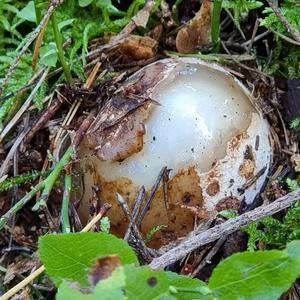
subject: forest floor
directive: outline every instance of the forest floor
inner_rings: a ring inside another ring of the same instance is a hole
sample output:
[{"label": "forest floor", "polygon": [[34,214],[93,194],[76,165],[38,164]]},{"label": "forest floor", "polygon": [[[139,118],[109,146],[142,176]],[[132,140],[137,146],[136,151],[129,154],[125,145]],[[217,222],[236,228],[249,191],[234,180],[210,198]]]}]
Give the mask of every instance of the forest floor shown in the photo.
[{"label": "forest floor", "polygon": [[[176,240],[161,249],[152,249],[154,239],[167,232],[163,225],[154,227],[147,235],[140,232],[141,224],[128,207],[122,196],[118,199],[120,218],[125,220],[120,231],[124,234],[128,230],[126,240],[134,249],[142,264],[149,264],[152,269],[165,269],[208,283],[207,289],[219,299],[238,299],[229,294],[222,294],[213,284],[212,274],[220,262],[238,252],[252,253],[271,250],[282,251],[293,241],[300,239],[300,208],[297,201],[300,197],[300,161],[299,146],[300,110],[300,0],[266,1],[239,0],[233,1],[164,0],[142,1],[61,0],[41,1],[3,0],[0,4],[0,237],[0,299],[54,299],[59,285],[47,268],[48,261],[43,259],[43,251],[38,240],[45,235],[85,231],[104,232],[116,232],[110,220],[111,205],[106,196],[113,188],[109,185],[95,185],[85,214],[79,209],[86,190],[82,179],[83,173],[78,166],[83,158],[77,153],[90,130],[97,127],[99,139],[94,147],[109,139],[112,143],[107,153],[103,152],[105,159],[120,149],[116,147],[131,137],[122,134],[117,142],[111,136],[119,122],[131,122],[130,115],[148,103],[136,83],[124,90],[124,82],[142,68],[165,58],[189,57],[220,65],[239,80],[251,93],[261,114],[268,120],[272,133],[273,157],[269,172],[262,189],[250,206],[240,201],[236,207],[227,206],[220,214],[214,214],[203,232],[193,232],[185,239]],[[138,190],[137,200],[151,203],[160,189],[167,185],[169,170],[162,165],[153,188],[149,191]],[[281,299],[300,299],[300,285],[293,281],[300,276],[300,269],[283,287],[278,278],[278,290],[267,299],[284,294]],[[252,290],[258,293],[251,298],[244,289],[236,293],[245,293],[245,299],[261,299],[259,293],[268,293],[268,287],[258,287],[259,276]],[[100,278],[107,278],[120,263],[109,259],[99,270],[110,273]],[[176,299],[176,294],[172,288],[175,283],[168,285],[167,299]],[[210,299],[203,286],[198,299]],[[201,213],[195,211],[195,224],[201,223]],[[156,286],[156,281],[148,277],[148,286]],[[71,294],[62,294],[59,299],[68,299]],[[162,299],[153,297],[149,294],[142,299]],[[116,96],[121,90],[124,96],[121,100]],[[28,280],[20,289],[15,285]],[[118,295],[110,299],[122,299]],[[42,264],[46,265],[46,276]],[[124,159],[120,153],[119,161]]]}]

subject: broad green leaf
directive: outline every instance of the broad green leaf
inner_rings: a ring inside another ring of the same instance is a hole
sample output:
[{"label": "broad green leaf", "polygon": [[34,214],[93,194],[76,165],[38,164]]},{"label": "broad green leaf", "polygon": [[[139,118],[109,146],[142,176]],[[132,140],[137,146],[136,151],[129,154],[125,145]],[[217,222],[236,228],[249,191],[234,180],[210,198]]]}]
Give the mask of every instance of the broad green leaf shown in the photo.
[{"label": "broad green leaf", "polygon": [[59,287],[56,296],[56,300],[66,300],[70,299],[75,300],[91,300],[93,299],[93,295],[91,294],[84,294],[82,293],[77,289],[73,286],[72,287],[68,284],[69,283],[64,281]]},{"label": "broad green leaf", "polygon": [[99,282],[96,286],[91,292],[90,294],[84,294],[74,287],[72,288],[67,282],[63,282],[60,286],[56,298],[58,300],[70,300],[68,299],[77,300],[99,300],[97,299],[106,300],[120,300],[125,299],[124,292],[125,284],[125,276],[124,272],[123,267],[119,267],[118,269],[114,271],[111,277],[105,280]]},{"label": "broad green leaf", "polygon": [[[175,299],[187,300],[192,299],[210,299],[198,292],[190,292],[200,287],[207,287],[204,283],[197,279],[194,279],[178,275],[178,274],[170,272],[158,271],[160,272],[154,271],[147,267],[143,267],[137,268],[129,265],[124,267],[125,272],[126,276],[126,285],[125,289],[127,298],[132,300],[139,299],[147,300],[154,299],[170,299],[166,296],[174,296]],[[175,286],[178,290],[182,287],[183,288],[190,289],[190,291],[183,292],[179,291],[175,294],[171,293],[170,287]]]},{"label": "broad green leaf", "polygon": [[46,268],[46,271],[57,287],[61,283],[63,279],[80,283],[83,286],[89,286],[88,276],[89,270],[97,258],[114,254],[119,256],[122,264],[132,264],[138,262],[136,257],[133,251],[126,242],[112,235],[103,233],[78,233],[74,234],[69,234],[47,235],[40,238],[39,243],[39,254],[42,261]]},{"label": "broad green leaf", "polygon": [[100,295],[102,300],[114,300],[125,299],[124,296],[124,290],[126,283],[126,276],[124,272],[124,268],[123,267],[119,267],[113,272],[112,276],[108,278],[105,280],[99,282],[96,286],[94,290],[94,294],[99,296],[94,300],[100,299],[99,298]]},{"label": "broad green leaf", "polygon": [[213,272],[212,276],[209,281],[209,287],[219,299],[258,299],[271,300],[279,298],[292,284],[300,274],[300,241],[294,241],[287,245],[286,249],[282,251],[276,250],[238,253],[226,259],[217,266]]},{"label": "broad green leaf", "polygon": [[[212,299],[212,297],[208,297],[201,292],[201,289],[208,290],[207,286],[202,282],[196,279],[192,279],[187,277],[181,276],[175,273],[161,271],[157,272],[151,270],[147,267],[138,267],[127,265],[116,269],[108,279],[99,282],[89,295],[83,295],[76,287],[72,289],[69,285],[64,282],[59,288],[57,298],[59,300],[65,300],[70,299],[75,300],[79,299],[86,300],[95,300],[99,299],[104,300],[115,300],[128,299],[132,300],[136,299],[151,300],[155,299],[160,300],[181,299],[179,300],[201,299],[205,300]],[[180,288],[184,289],[184,292],[180,291]],[[82,298],[78,297],[82,295]]]},{"label": "broad green leaf", "polygon": [[20,11],[17,13],[18,17],[24,20],[31,22],[36,22],[36,16],[35,12],[34,1],[29,1],[25,7]]}]

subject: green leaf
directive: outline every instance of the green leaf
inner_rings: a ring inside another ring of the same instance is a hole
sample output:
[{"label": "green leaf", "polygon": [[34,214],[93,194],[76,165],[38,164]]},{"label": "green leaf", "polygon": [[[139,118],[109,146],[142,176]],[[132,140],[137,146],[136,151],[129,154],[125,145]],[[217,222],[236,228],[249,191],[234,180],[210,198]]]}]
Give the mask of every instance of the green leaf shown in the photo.
[{"label": "green leaf", "polygon": [[72,19],[68,19],[63,21],[58,24],[58,27],[59,31],[62,31],[63,28],[70,25],[77,19],[73,18],[70,18]]},{"label": "green leaf", "polygon": [[92,266],[96,259],[96,258],[114,254],[119,256],[122,263],[125,264],[129,264],[138,263],[137,259],[133,251],[126,242],[112,235],[103,233],[77,233],[75,234],[70,234],[48,235],[42,237],[39,241],[39,254],[42,261],[46,268],[46,272],[56,285],[59,286],[63,279],[77,282],[84,286],[89,286],[88,277],[89,268]]},{"label": "green leaf", "polygon": [[25,7],[20,11],[17,13],[18,17],[24,20],[31,22],[36,22],[36,16],[35,12],[34,1],[29,1]]},{"label": "green leaf", "polygon": [[289,191],[296,191],[299,187],[297,180],[294,180],[290,178],[287,178],[286,180],[287,186],[288,184]]},{"label": "green leaf", "polygon": [[[161,299],[162,296],[170,295],[170,286],[174,286],[177,288],[182,288],[180,287],[188,288],[191,290],[196,289],[200,287],[206,287],[205,283],[201,282],[200,280],[178,275],[176,273],[160,271],[161,272],[152,271],[150,268],[146,267],[135,268],[134,266],[125,266],[124,268],[126,276],[126,285],[125,289],[127,298],[132,300],[139,299],[147,300],[154,299]],[[196,293],[191,291],[185,292],[177,291],[179,292],[174,296],[178,299],[184,300],[195,299],[209,299],[207,298],[202,298],[203,296],[200,292]]]},{"label": "green leaf", "polygon": [[10,24],[6,17],[2,15],[0,15],[0,21],[2,24],[4,29],[8,31],[10,30]]},{"label": "green leaf", "polygon": [[64,280],[58,289],[58,291],[55,298],[57,300],[65,300],[69,299],[76,300],[91,300],[93,299],[93,295],[91,294],[84,294],[82,293],[77,289],[71,286],[66,282]]},{"label": "green leaf", "polygon": [[81,7],[85,7],[89,5],[94,1],[92,0],[79,0],[79,6]]},{"label": "green leaf", "polygon": [[124,272],[124,268],[123,267],[119,267],[113,272],[112,276],[98,283],[95,288],[94,293],[97,297],[95,297],[95,300],[99,299],[100,296],[102,300],[115,300],[124,299],[124,293],[123,291],[125,287],[126,281],[126,276]]},{"label": "green leaf", "polygon": [[294,241],[287,245],[286,249],[282,251],[276,250],[238,253],[221,262],[214,270],[212,276],[209,281],[208,287],[213,290],[214,294],[220,299],[258,299],[271,300],[279,298],[285,291],[289,289],[292,284],[300,274],[300,241]]},{"label": "green leaf", "polygon": [[97,299],[106,300],[120,300],[125,299],[124,297],[125,277],[124,271],[122,267],[120,267],[113,272],[112,276],[107,279],[100,281],[92,291],[90,294],[84,294],[80,292],[80,290],[70,287],[68,283],[64,281],[60,286],[56,298],[58,300],[66,300],[70,299],[75,300],[99,300]]},{"label": "green leaf", "polygon": [[223,7],[225,8],[232,9],[234,14],[234,17],[237,22],[238,22],[242,21],[240,20],[246,18],[248,14],[250,11],[260,7],[264,4],[263,3],[259,1],[251,0],[224,0],[222,4]]},{"label": "green leaf", "polygon": [[207,286],[199,280],[177,275],[176,273],[166,272],[162,271],[158,272],[152,271],[147,267],[138,267],[127,265],[116,269],[109,278],[99,282],[91,293],[87,295],[81,294],[80,290],[73,289],[66,283],[64,281],[58,290],[57,300],[63,300],[70,299],[75,300],[79,299],[86,300],[95,300],[99,299],[104,300],[115,300],[128,299],[132,300],[137,299],[149,300],[158,299],[176,299],[187,300],[196,298],[205,300],[212,299],[212,297],[207,297],[201,292],[208,290]]},{"label": "green leaf", "polygon": [[52,42],[49,42],[51,43],[44,45],[46,46],[41,47],[40,52],[40,63],[46,66],[53,67],[55,67],[58,59],[56,44]]}]

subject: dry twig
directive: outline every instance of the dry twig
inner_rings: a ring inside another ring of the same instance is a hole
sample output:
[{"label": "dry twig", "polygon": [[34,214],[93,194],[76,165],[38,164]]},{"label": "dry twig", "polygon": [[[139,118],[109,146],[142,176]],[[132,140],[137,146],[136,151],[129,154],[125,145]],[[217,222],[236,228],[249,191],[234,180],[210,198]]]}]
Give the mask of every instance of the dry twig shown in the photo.
[{"label": "dry twig", "polygon": [[167,171],[167,167],[163,167],[160,172],[156,181],[152,188],[149,196],[146,201],[145,205],[137,221],[137,222],[138,227],[141,223],[144,217],[149,209],[152,202],[160,184]]},{"label": "dry twig", "polygon": [[145,192],[146,191],[144,186],[142,186],[140,190],[136,199],[134,208],[132,214],[132,219],[129,224],[128,227],[127,231],[124,237],[124,240],[128,241],[131,232],[131,228],[132,226],[135,222],[138,216],[141,205],[144,198]]},{"label": "dry twig", "polygon": [[195,250],[200,247],[212,242],[220,238],[225,235],[232,233],[241,228],[253,222],[261,219],[267,216],[270,216],[280,211],[289,207],[300,199],[300,188],[294,192],[292,192],[278,199],[272,203],[264,206],[259,207],[251,211],[245,213],[235,218],[229,220],[219,225],[213,227],[207,230],[189,238],[176,247],[165,253],[159,257],[155,258],[154,259],[149,266],[154,270],[160,269],[165,267],[181,259],[191,252]]},{"label": "dry twig", "polygon": [[206,264],[210,263],[211,259],[213,258],[220,248],[223,245],[227,238],[227,235],[221,237],[210,250],[208,253],[193,272],[191,276],[194,277],[198,275],[201,270],[205,267]]},{"label": "dry twig", "polygon": [[57,100],[49,107],[45,110],[33,127],[29,131],[24,139],[24,144],[25,146],[30,144],[32,140],[35,135],[52,117],[61,107],[64,102],[65,98],[58,95]]},{"label": "dry twig", "polygon": [[124,213],[127,218],[132,225],[131,226],[131,234],[133,245],[132,245],[141,256],[144,261],[149,262],[153,259],[154,254],[146,245],[140,232],[137,227],[137,226],[133,221],[133,219],[128,206],[126,202],[123,197],[119,194],[117,192],[117,200],[121,206]]}]

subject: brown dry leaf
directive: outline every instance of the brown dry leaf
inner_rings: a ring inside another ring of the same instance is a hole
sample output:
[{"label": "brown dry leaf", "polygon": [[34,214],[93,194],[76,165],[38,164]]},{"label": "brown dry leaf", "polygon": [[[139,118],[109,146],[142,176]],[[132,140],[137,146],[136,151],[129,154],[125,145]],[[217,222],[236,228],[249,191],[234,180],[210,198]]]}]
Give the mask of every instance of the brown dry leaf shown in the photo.
[{"label": "brown dry leaf", "polygon": [[92,266],[89,276],[91,282],[93,286],[96,286],[99,281],[102,280],[109,278],[115,269],[121,265],[121,262],[119,257],[115,255],[111,255],[113,256],[108,256],[97,259],[96,263]]},{"label": "brown dry leaf", "polygon": [[13,229],[9,229],[15,241],[22,246],[31,249],[35,249],[36,245],[36,243],[32,238],[31,236],[26,235],[24,228],[19,226],[15,226]]},{"label": "brown dry leaf", "polygon": [[152,37],[144,36],[131,35],[127,38],[119,45],[118,50],[119,54],[123,56],[127,61],[138,60],[146,60],[151,58],[155,56],[157,52],[158,42],[151,38]]},{"label": "brown dry leaf", "polygon": [[8,283],[15,278],[16,274],[20,274],[19,275],[29,271],[30,270],[35,267],[38,266],[39,262],[39,260],[36,256],[32,259],[26,257],[20,256],[19,256],[14,260],[16,261],[12,263],[7,267],[7,271],[4,278],[4,282],[2,283],[6,284]]},{"label": "brown dry leaf", "polygon": [[197,49],[199,46],[211,44],[212,40],[211,39],[211,20],[212,16],[213,4],[210,0],[204,0],[199,11],[191,21],[184,27],[178,32],[176,39],[176,46],[177,50],[181,53],[192,53],[197,52]]}]

